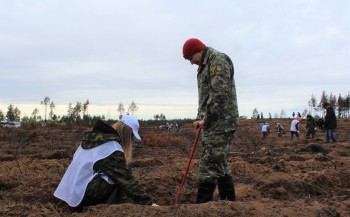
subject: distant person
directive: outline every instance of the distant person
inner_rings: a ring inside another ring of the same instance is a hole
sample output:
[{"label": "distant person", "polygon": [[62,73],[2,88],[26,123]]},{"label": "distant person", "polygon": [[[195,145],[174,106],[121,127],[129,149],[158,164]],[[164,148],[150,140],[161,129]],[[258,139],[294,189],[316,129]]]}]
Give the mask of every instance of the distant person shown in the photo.
[{"label": "distant person", "polygon": [[264,122],[263,123],[261,127],[261,132],[263,136],[263,139],[267,139],[270,132],[270,127],[268,123]]},{"label": "distant person", "polygon": [[266,122],[262,121],[259,123],[259,131],[262,131],[262,128],[265,123]]},{"label": "distant person", "polygon": [[172,129],[174,125],[172,124],[174,123],[169,123],[168,128],[169,133]]},{"label": "distant person", "polygon": [[290,136],[290,140],[292,141],[294,134],[296,137],[298,141],[299,139],[299,123],[301,118],[299,116],[295,116],[297,117],[291,121],[290,130],[291,135]]},{"label": "distant person", "polygon": [[276,130],[276,131],[278,135],[278,137],[282,137],[283,132],[284,128],[283,128],[282,124],[275,122]]},{"label": "distant person", "polygon": [[180,131],[179,130],[179,125],[175,120],[174,123],[176,132]]},{"label": "distant person", "polygon": [[197,198],[196,203],[203,203],[212,201],[213,197],[213,193],[217,185],[219,191],[220,199],[223,200],[235,201],[235,192],[232,173],[229,162],[229,151],[234,139],[234,135],[237,128],[239,119],[235,85],[234,78],[234,67],[230,58],[225,54],[208,47],[199,40],[194,38],[186,40],[183,46],[183,57],[191,63],[198,65],[197,78],[199,100],[199,106],[196,121],[192,123],[196,129],[202,128],[202,141],[203,151],[200,159],[199,168],[199,177]]},{"label": "distant person", "polygon": [[55,192],[54,196],[64,201],[75,211],[80,212],[84,207],[99,204],[117,204],[127,202],[127,198],[131,198],[135,203],[143,205],[154,205],[150,196],[143,190],[134,177],[127,165],[132,161],[132,157],[133,141],[142,141],[138,133],[139,125],[138,121],[133,117],[129,115],[123,115],[121,121],[116,122],[113,127],[98,119],[91,132],[85,133],[81,144],[77,149],[69,166]]},{"label": "distant person", "polygon": [[272,117],[271,113],[269,113],[269,114],[269,118],[271,121]]},{"label": "distant person", "polygon": [[329,141],[331,138],[333,142],[337,142],[334,136],[334,131],[337,127],[337,123],[336,116],[334,110],[334,109],[331,105],[330,107],[330,103],[324,103],[323,106],[324,109],[326,109],[326,115],[324,120],[324,124],[326,131],[326,143],[329,143]]},{"label": "distant person", "polygon": [[263,119],[263,112],[261,112],[261,119]]},{"label": "distant person", "polygon": [[315,135],[317,127],[317,123],[315,119],[310,115],[307,115],[306,132],[306,139],[309,139],[311,134],[311,138],[314,139],[315,137]]},{"label": "distant person", "polygon": [[261,119],[260,118],[260,114],[257,114],[257,120]]},{"label": "distant person", "polygon": [[166,125],[162,124],[159,126],[159,130],[163,130],[167,129]]},{"label": "distant person", "polygon": [[167,131],[170,131],[171,129],[171,124],[168,122],[166,122],[166,127]]},{"label": "distant person", "polygon": [[295,116],[295,112],[293,112],[292,114],[293,120]]}]

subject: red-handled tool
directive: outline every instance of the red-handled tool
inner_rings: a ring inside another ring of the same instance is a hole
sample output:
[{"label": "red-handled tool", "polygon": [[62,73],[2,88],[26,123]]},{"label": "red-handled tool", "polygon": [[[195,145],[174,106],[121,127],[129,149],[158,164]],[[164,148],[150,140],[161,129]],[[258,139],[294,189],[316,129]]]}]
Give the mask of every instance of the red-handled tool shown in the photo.
[{"label": "red-handled tool", "polygon": [[190,168],[191,161],[193,157],[196,147],[199,137],[201,130],[201,129],[199,126],[197,133],[196,138],[193,145],[190,157],[189,158],[187,165],[186,170],[183,177],[182,182],[179,189],[178,190],[176,197],[176,204],[180,203],[179,202],[183,187],[184,186],[188,171],[189,171],[189,166]]}]

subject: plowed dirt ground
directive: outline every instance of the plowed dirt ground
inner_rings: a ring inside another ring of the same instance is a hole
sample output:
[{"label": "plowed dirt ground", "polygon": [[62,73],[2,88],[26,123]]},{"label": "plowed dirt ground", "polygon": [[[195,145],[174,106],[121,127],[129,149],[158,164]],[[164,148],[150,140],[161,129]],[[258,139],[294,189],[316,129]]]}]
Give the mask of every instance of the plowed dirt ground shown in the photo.
[{"label": "plowed dirt ground", "polygon": [[[53,193],[67,168],[84,132],[89,131],[89,127],[44,128],[28,129],[8,129],[0,128],[0,216],[214,216],[291,216],[313,216],[317,217],[330,216],[350,216],[350,123],[348,119],[338,119],[339,128],[336,132],[337,143],[324,144],[324,131],[318,129],[315,140],[305,140],[305,120],[301,120],[301,141],[289,141],[289,119],[273,119],[268,121],[273,128],[267,140],[263,140],[259,130],[259,122],[255,120],[242,120],[231,150],[231,167],[234,173],[237,202],[219,201],[218,192],[214,192],[214,202],[195,205],[198,166],[201,149],[200,140],[190,167],[179,205],[175,203],[175,198],[184,173],[196,134],[190,122],[181,126],[179,132],[158,131],[155,126],[141,126],[140,133],[143,138],[142,143],[135,146],[133,162],[130,166],[134,175],[144,189],[160,206],[156,207],[136,205],[132,202],[119,205],[100,205],[87,207],[80,213],[72,213],[66,204],[53,197]],[[281,122],[286,131],[281,138],[277,136],[274,127],[275,120]]]}]

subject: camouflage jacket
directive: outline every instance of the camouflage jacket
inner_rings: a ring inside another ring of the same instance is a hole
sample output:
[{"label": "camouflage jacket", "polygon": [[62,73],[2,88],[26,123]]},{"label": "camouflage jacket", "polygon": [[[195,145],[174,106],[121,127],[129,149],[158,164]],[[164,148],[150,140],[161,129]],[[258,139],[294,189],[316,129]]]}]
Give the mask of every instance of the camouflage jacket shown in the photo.
[{"label": "camouflage jacket", "polygon": [[199,105],[197,119],[203,119],[204,121],[206,131],[213,134],[226,132],[235,131],[238,126],[239,121],[238,116],[238,109],[234,77],[234,68],[231,59],[225,54],[219,52],[208,46],[203,53],[202,62],[198,69],[197,79],[198,89]]},{"label": "camouflage jacket", "polygon": [[[134,177],[131,172],[131,170],[127,167],[124,152],[116,151],[107,157],[96,162],[93,167],[94,171],[97,172],[102,173],[112,179],[117,186],[125,192],[127,196],[137,203],[145,205],[151,205],[152,201],[149,195],[143,191],[138,182]],[[88,132],[84,134],[84,137],[81,145],[83,149],[90,149],[100,145],[106,142],[113,140],[120,142],[120,137],[116,134],[109,134]],[[101,180],[103,179],[93,179],[89,184],[86,190],[86,194],[91,195],[87,198],[95,198],[92,200],[100,200],[100,195],[107,194],[112,190],[110,184]],[[87,203],[94,204],[99,201],[87,201]]]},{"label": "camouflage jacket", "polygon": [[309,119],[307,120],[306,129],[309,129],[314,131],[314,130],[317,126],[317,124],[314,118]]}]

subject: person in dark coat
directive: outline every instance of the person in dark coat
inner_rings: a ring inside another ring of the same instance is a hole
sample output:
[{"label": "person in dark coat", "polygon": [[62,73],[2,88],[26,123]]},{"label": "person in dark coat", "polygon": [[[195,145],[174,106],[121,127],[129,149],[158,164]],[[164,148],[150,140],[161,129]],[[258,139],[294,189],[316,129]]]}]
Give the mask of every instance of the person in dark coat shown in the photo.
[{"label": "person in dark coat", "polygon": [[326,136],[326,143],[329,143],[329,141],[331,138],[333,142],[336,142],[336,140],[334,136],[334,131],[337,127],[337,123],[336,116],[334,110],[334,108],[328,103],[324,103],[323,106],[324,109],[326,109],[326,115],[324,120],[324,124],[326,131],[325,138]]}]

